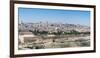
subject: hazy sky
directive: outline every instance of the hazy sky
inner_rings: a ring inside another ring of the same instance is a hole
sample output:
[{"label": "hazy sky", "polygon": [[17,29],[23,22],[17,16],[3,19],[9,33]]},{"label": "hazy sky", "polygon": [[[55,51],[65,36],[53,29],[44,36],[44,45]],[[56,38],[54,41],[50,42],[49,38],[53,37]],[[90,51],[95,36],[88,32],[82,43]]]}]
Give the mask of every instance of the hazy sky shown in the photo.
[{"label": "hazy sky", "polygon": [[62,10],[50,9],[46,9],[32,8],[18,8],[19,16],[19,21],[28,22],[33,22],[33,23],[42,21],[43,22],[48,22],[46,21],[53,23],[66,23],[75,24],[88,25],[89,27],[90,23],[90,11],[86,11],[72,10]]}]

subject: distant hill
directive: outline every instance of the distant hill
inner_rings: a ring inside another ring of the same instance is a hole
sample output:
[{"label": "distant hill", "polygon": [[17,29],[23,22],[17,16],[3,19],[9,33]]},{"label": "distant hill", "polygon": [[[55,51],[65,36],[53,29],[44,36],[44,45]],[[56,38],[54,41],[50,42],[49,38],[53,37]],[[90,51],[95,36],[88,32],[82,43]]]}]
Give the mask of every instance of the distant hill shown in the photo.
[{"label": "distant hill", "polygon": [[19,29],[20,33],[22,31],[38,31],[36,30],[41,31],[54,32],[59,32],[57,31],[61,32],[59,31],[66,32],[72,32],[70,31],[74,30],[78,32],[90,32],[90,28],[91,27],[82,25],[76,24],[78,25],[72,24],[65,23],[67,24],[59,23],[52,23],[44,22],[46,23],[42,22],[37,22],[39,23],[20,23],[19,25]]}]

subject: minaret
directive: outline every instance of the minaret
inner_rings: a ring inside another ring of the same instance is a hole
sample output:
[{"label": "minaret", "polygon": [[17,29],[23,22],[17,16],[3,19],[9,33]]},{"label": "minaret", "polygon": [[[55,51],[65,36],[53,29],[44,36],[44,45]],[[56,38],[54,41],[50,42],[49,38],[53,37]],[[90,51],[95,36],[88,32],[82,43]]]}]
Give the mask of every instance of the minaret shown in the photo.
[{"label": "minaret", "polygon": [[19,20],[19,24],[21,24],[21,20]]},{"label": "minaret", "polygon": [[24,23],[21,19],[21,24],[25,24]]}]

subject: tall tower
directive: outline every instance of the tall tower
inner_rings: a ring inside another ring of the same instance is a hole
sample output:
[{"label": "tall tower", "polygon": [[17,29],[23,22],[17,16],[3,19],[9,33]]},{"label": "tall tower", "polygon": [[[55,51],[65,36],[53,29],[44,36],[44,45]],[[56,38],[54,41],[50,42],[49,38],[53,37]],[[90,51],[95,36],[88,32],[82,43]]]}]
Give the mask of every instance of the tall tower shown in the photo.
[{"label": "tall tower", "polygon": [[22,22],[23,21],[19,20],[19,24],[22,24]]},{"label": "tall tower", "polygon": [[21,24],[25,24],[24,23],[21,19],[20,22]]}]

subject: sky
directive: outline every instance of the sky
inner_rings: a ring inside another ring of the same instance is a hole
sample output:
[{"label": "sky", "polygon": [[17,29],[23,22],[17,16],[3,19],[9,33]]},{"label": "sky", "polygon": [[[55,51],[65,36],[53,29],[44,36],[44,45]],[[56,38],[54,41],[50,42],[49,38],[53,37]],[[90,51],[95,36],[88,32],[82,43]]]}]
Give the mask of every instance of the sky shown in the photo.
[{"label": "sky", "polygon": [[57,23],[62,23],[77,24],[85,25],[89,26],[90,24],[90,11],[86,11],[80,10],[82,11],[78,10],[65,10],[51,9],[46,9],[32,8],[18,8],[18,13],[19,21],[21,21],[25,23],[36,23],[41,21],[42,22]]}]

